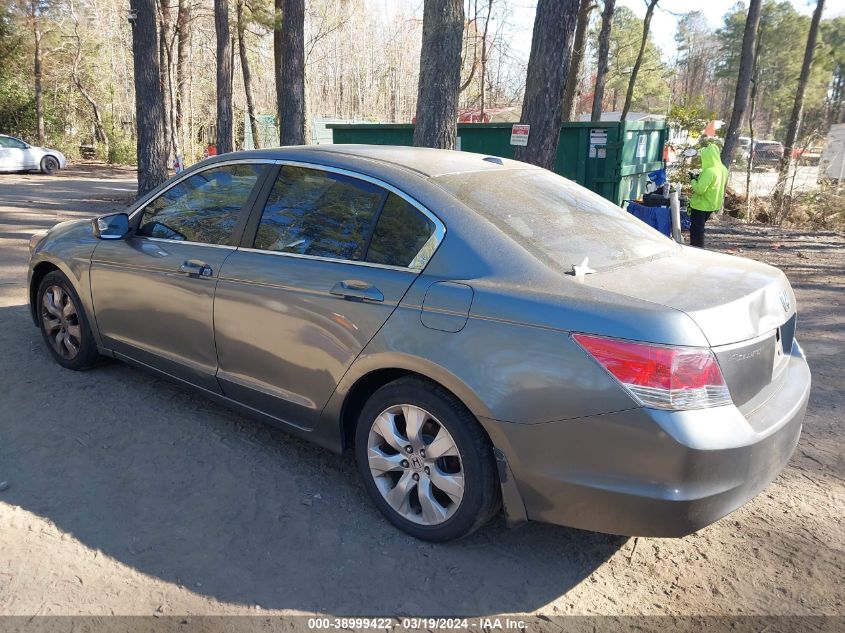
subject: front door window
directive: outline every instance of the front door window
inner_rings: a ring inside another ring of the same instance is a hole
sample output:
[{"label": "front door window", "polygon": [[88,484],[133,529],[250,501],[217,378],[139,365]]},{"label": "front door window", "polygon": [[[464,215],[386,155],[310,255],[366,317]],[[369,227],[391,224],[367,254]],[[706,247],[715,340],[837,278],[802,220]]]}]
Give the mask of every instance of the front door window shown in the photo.
[{"label": "front door window", "polygon": [[247,201],[262,172],[263,166],[259,164],[233,164],[209,169],[195,174],[178,183],[144,207],[137,235],[149,237],[218,245],[231,243],[234,232],[240,218],[241,209]]}]

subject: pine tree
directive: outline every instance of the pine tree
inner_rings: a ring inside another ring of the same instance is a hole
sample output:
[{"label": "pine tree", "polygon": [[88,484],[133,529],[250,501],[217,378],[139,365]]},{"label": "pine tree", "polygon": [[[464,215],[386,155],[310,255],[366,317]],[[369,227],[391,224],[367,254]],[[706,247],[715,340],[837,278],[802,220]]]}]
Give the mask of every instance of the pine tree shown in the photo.
[{"label": "pine tree", "polygon": [[464,13],[463,0],[424,0],[423,29],[415,129],[413,142],[416,146],[455,149],[457,135],[457,110],[460,81],[462,36],[464,25]]}]

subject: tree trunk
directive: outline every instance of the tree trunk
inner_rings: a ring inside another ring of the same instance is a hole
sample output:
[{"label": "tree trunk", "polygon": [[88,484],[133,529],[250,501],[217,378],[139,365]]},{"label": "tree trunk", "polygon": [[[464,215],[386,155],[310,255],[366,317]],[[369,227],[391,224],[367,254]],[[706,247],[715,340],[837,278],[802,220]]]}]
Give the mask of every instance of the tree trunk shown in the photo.
[{"label": "tree trunk", "polygon": [[531,163],[547,169],[553,169],[556,159],[562,120],[562,99],[571,57],[574,34],[580,0],[538,0],[531,44],[521,122],[531,126],[527,146],[515,146],[514,159]]},{"label": "tree trunk", "polygon": [[777,207],[776,220],[778,224],[782,221],[785,215],[785,209],[784,190],[792,160],[792,156],[802,119],[805,94],[811,71],[818,36],[819,26],[823,11],[825,0],[817,0],[817,4],[813,14],[806,44],[804,56],[794,103],[784,143],[784,153],[780,163],[778,179],[773,197]]},{"label": "tree trunk", "polygon": [[233,151],[233,119],[232,96],[232,78],[233,80],[231,41],[229,25],[228,0],[214,0],[214,6],[217,60],[216,86],[217,94],[217,153],[221,154]]},{"label": "tree trunk", "polygon": [[457,135],[457,110],[460,81],[461,43],[464,24],[463,0],[424,0],[423,28],[415,128],[413,142],[415,146],[455,149]]},{"label": "tree trunk", "polygon": [[78,18],[75,12],[73,2],[69,3],[69,9],[74,25],[74,37],[76,41],[76,53],[72,64],[71,73],[72,80],[77,89],[92,109],[93,119],[95,131],[95,141],[105,146],[105,154],[108,158],[109,140],[102,119],[99,107],[96,101],[90,93],[84,86],[79,75],[79,66],[82,59],[82,48],[81,39],[79,33],[79,23]]},{"label": "tree trunk", "polygon": [[633,94],[638,73],[641,66],[648,40],[650,24],[651,19],[658,0],[649,0],[649,2],[643,24],[643,29],[641,45],[630,77],[625,100],[620,120],[625,121],[630,110]]},{"label": "tree trunk", "polygon": [[37,137],[39,145],[45,145],[45,130],[43,100],[42,79],[42,45],[43,33],[40,28],[37,3],[33,0],[32,5],[32,18],[34,41],[34,84],[36,111],[36,115]]},{"label": "tree trunk", "polygon": [[158,56],[155,0],[130,0],[130,7],[136,17],[133,27],[133,50],[137,136],[138,196],[149,192],[167,179],[167,149],[163,123],[164,110]]},{"label": "tree trunk", "polygon": [[255,149],[259,149],[258,129],[251,86],[251,75],[247,53],[247,49],[245,36],[244,0],[237,0],[236,9],[238,44],[240,63],[243,77],[244,87],[247,109],[247,114],[253,139],[253,145]]},{"label": "tree trunk", "polygon": [[171,75],[170,61],[171,57],[169,53],[168,40],[171,36],[171,30],[169,0],[158,0],[159,20],[159,65],[163,97],[165,133],[167,140],[167,146],[172,155],[176,155],[173,151],[175,130],[174,129],[173,111],[171,101]]},{"label": "tree trunk", "polygon": [[283,40],[282,36],[283,12],[283,6],[284,0],[274,0],[273,46],[274,70],[274,81],[276,92],[276,110],[280,135],[281,138],[282,104],[282,83],[281,79],[282,69],[282,47]]},{"label": "tree trunk", "polygon": [[166,85],[164,86],[165,92],[165,106],[167,109],[166,121],[168,125],[169,129],[170,150],[173,158],[181,163],[180,135],[177,123],[177,98],[176,87],[173,80],[172,56],[173,39],[166,46],[166,54],[167,72],[165,73]]},{"label": "tree trunk", "polygon": [[480,113],[479,122],[484,122],[486,87],[486,73],[489,51],[488,52],[487,36],[492,10],[493,0],[488,0],[487,12],[485,19],[482,35],[482,44],[480,69],[481,73],[480,82]]},{"label": "tree trunk", "polygon": [[[477,32],[478,18],[478,4],[479,0],[473,0],[473,18],[468,20],[467,25],[471,24],[476,27],[476,32],[473,36],[473,53],[469,76],[459,87],[459,94],[461,94],[472,84],[478,65],[478,36]],[[465,28],[462,37],[462,48],[469,49],[468,38],[470,32],[470,28]],[[481,102],[483,111],[484,96],[483,91],[483,81],[482,79]],[[462,55],[461,62],[461,69],[462,73],[465,65],[465,59]],[[489,0],[490,4],[494,0]]]},{"label": "tree trunk", "polygon": [[740,62],[732,112],[726,133],[721,158],[725,167],[730,168],[733,154],[740,134],[751,89],[755,51],[755,41],[759,25],[762,0],[750,0],[745,26],[742,45]]},{"label": "tree trunk", "polygon": [[749,223],[753,220],[752,215],[751,192],[751,179],[753,167],[753,151],[755,140],[754,122],[756,101],[759,83],[759,70],[758,66],[759,54],[762,47],[762,37],[758,37],[755,46],[752,56],[751,83],[749,110],[749,133],[750,139],[749,158],[746,167],[746,222]]},{"label": "tree trunk", "polygon": [[615,0],[605,0],[602,16],[602,24],[598,39],[597,70],[591,118],[592,121],[600,121],[603,107],[603,99],[606,76],[608,71],[610,38],[613,17],[615,10]]},{"label": "tree trunk", "polygon": [[178,36],[178,28],[174,31],[171,26],[171,6],[168,0],[160,0],[161,21],[160,38],[162,86],[164,96],[165,124],[168,141],[168,146],[171,158],[178,160],[181,154],[179,135],[179,128],[177,124],[177,94],[173,76],[174,71],[173,56],[173,49]]},{"label": "tree trunk", "polygon": [[594,0],[582,0],[578,13],[573,45],[572,55],[563,96],[562,115],[563,121],[571,121],[575,113],[575,103],[579,77],[586,47],[586,37],[591,13],[595,7]]},{"label": "tree trunk", "polygon": [[279,83],[280,102],[280,145],[301,145],[305,143],[305,88],[304,65],[304,0],[282,0],[281,51]]},{"label": "tree trunk", "polygon": [[178,0],[178,5],[176,25],[177,33],[176,78],[176,117],[175,126],[178,134],[181,138],[181,144],[186,143],[185,122],[185,112],[188,102],[188,81],[187,76],[190,71],[188,63],[188,54],[190,46],[190,35],[189,30],[191,5],[189,0]]}]

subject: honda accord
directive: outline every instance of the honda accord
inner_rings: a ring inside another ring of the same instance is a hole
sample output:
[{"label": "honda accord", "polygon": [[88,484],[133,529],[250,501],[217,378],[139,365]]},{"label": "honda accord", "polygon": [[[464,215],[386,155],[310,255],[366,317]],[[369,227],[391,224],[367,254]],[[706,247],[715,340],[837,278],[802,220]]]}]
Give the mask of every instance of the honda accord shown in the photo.
[{"label": "honda accord", "polygon": [[509,524],[535,520],[624,535],[681,536],[702,528],[750,500],[782,471],[797,443],[810,389],[810,372],[796,337],[796,301],[784,273],[765,264],[679,245],[589,190],[548,171],[511,160],[462,152],[400,147],[339,145],[272,149],[217,156],[177,175],[121,213],[62,223],[32,238],[29,288],[32,317],[55,361],[67,369],[88,369],[104,356],[120,359],[200,391],[209,397],[337,452],[353,450],[365,489],[387,520],[417,538],[440,542],[468,535],[503,509]]}]

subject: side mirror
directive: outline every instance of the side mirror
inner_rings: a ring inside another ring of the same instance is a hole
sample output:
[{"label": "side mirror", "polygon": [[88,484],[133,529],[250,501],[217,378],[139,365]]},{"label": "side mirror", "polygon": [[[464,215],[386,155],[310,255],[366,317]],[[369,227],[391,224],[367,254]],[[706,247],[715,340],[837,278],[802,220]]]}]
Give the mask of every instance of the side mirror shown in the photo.
[{"label": "side mirror", "polygon": [[129,232],[129,219],[127,213],[116,213],[95,218],[92,222],[95,236],[104,240],[119,240],[124,238]]},{"label": "side mirror", "polygon": [[683,156],[689,158],[696,156],[698,153],[697,149],[692,148],[688,148],[683,151]]}]

